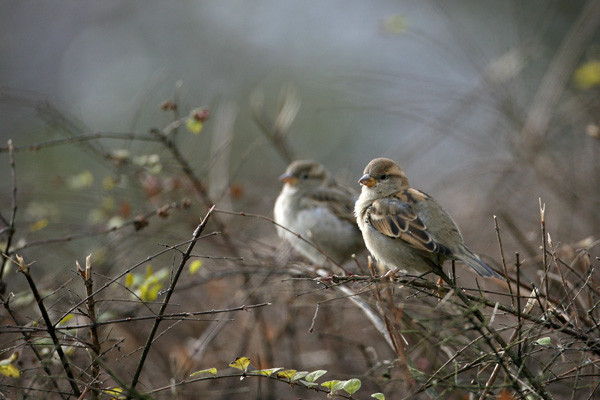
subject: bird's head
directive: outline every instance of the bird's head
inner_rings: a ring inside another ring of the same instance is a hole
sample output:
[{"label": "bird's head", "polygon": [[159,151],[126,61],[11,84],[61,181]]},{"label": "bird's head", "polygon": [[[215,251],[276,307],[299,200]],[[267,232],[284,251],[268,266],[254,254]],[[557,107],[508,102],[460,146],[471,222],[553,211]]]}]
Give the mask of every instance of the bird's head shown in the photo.
[{"label": "bird's head", "polygon": [[292,186],[302,185],[303,186],[318,186],[324,184],[329,178],[329,174],[323,165],[316,161],[310,160],[298,160],[291,163],[283,174],[279,178],[280,181],[287,185]]},{"label": "bird's head", "polygon": [[408,180],[402,169],[392,160],[385,158],[375,158],[365,167],[363,176],[359,179],[359,183],[363,186],[363,190],[375,190],[380,193],[385,194],[391,193],[405,187],[409,186]]}]

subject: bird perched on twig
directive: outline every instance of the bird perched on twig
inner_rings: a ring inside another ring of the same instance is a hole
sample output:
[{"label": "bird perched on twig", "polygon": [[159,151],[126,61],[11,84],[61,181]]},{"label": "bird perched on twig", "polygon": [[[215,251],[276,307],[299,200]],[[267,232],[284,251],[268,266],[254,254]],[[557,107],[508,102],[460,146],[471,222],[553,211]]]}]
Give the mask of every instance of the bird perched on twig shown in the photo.
[{"label": "bird perched on twig", "polygon": [[312,160],[298,160],[291,163],[280,178],[284,185],[275,203],[274,210],[274,221],[293,232],[277,227],[278,235],[289,243],[295,250],[315,264],[323,264],[326,258],[319,250],[297,237],[294,233],[299,234],[305,239],[315,244],[333,260],[339,264],[348,260],[352,254],[360,252],[364,247],[363,239],[353,214],[353,209],[356,198],[352,192],[336,183],[322,164]]},{"label": "bird perched on twig", "polygon": [[457,226],[447,212],[429,195],[410,186],[407,178],[403,171],[394,161],[384,158],[376,158],[367,165],[359,182],[362,186],[362,191],[355,205],[355,214],[367,248],[378,262],[389,269],[419,274],[437,270],[446,259],[462,261],[483,277],[501,277],[466,246]]}]

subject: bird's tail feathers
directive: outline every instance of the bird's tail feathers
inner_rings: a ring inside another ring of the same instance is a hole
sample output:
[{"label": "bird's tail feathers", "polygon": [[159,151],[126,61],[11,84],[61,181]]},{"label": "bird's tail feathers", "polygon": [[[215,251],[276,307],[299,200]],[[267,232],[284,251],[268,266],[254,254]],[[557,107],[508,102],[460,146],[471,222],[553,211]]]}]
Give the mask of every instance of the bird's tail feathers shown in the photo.
[{"label": "bird's tail feathers", "polygon": [[490,277],[503,278],[486,264],[475,254],[468,249],[469,248],[464,247],[464,256],[460,259],[463,261],[471,268],[477,272],[480,276],[485,277]]}]

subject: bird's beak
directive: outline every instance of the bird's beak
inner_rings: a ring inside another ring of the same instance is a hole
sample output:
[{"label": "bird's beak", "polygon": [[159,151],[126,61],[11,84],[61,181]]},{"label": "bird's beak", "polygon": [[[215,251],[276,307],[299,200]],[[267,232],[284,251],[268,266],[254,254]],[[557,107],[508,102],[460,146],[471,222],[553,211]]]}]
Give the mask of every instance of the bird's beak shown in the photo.
[{"label": "bird's beak", "polygon": [[367,187],[372,187],[376,184],[376,180],[373,178],[367,173],[360,178],[358,182],[362,185],[366,186]]},{"label": "bird's beak", "polygon": [[286,183],[290,185],[294,185],[297,183],[298,179],[297,177],[290,173],[283,173],[279,178],[280,181],[284,183]]}]

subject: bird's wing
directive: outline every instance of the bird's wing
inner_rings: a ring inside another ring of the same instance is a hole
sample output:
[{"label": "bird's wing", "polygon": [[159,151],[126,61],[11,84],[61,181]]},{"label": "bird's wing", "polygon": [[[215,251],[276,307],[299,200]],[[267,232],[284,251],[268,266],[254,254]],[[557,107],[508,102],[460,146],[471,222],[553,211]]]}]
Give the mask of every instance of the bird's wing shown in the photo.
[{"label": "bird's wing", "polygon": [[450,255],[451,251],[446,247],[436,241],[429,233],[427,227],[423,222],[417,213],[414,206],[420,201],[426,201],[430,196],[415,189],[409,188],[382,199],[376,199],[370,207],[369,218],[369,222],[377,231],[386,236],[402,241],[411,246],[417,249],[432,253]]},{"label": "bird's wing", "polygon": [[332,187],[325,186],[316,188],[306,195],[306,201],[308,206],[315,207],[325,207],[336,216],[353,224],[356,225],[356,220],[353,213],[355,199],[350,194]]}]

